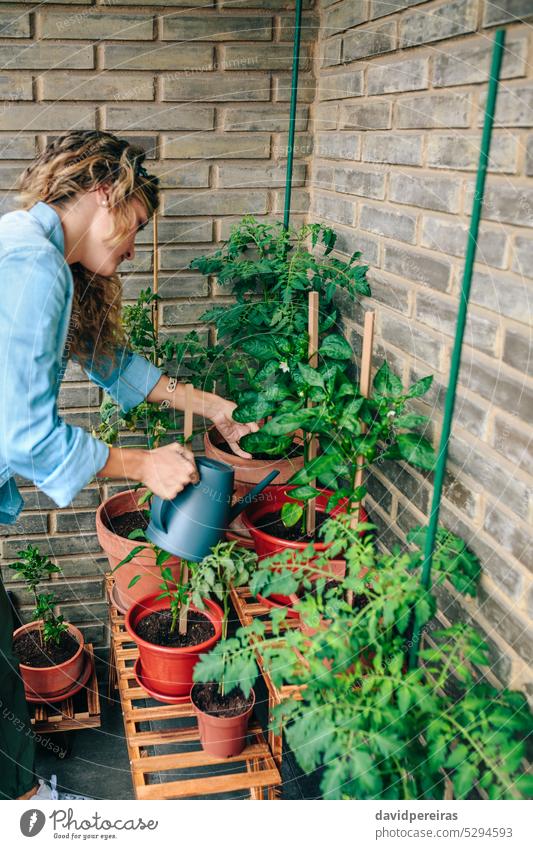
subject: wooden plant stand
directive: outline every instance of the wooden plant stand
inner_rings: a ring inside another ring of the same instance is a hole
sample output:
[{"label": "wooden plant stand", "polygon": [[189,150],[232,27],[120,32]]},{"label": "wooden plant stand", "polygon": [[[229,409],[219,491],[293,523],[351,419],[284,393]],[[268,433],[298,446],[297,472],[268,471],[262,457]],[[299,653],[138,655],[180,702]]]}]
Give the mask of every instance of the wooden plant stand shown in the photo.
[{"label": "wooden plant stand", "polygon": [[[257,600],[251,593],[249,587],[231,588],[231,598],[239,620],[242,626],[250,625],[253,620],[269,613],[270,608]],[[300,687],[294,685],[278,687],[274,684],[270,676],[263,666],[258,652],[257,661],[262,673],[268,692],[268,705],[269,725],[271,720],[273,709],[287,698],[299,698]],[[281,770],[282,760],[282,730],[277,734],[269,728],[268,735],[268,740],[271,751],[278,770]],[[287,628],[299,628],[298,620],[286,618],[285,624]],[[267,625],[266,633],[271,629]]]},{"label": "wooden plant stand", "polygon": [[77,694],[60,702],[53,704],[42,703],[29,705],[32,727],[35,732],[46,734],[101,727],[101,714],[99,694],[95,668],[93,645],[89,642],[84,648],[90,660],[92,670],[87,683]]},{"label": "wooden plant stand", "polygon": [[[252,741],[240,755],[226,759],[216,758],[202,751],[194,710],[190,702],[177,705],[156,703],[134,678],[133,665],[138,656],[138,650],[125,629],[124,618],[110,603],[111,645],[110,670],[110,693],[116,685],[120,696],[134,791],[137,799],[169,799],[219,797],[223,795],[239,795],[254,800],[277,798],[281,777],[259,723],[251,723],[249,733]],[[112,583],[108,580],[108,592]]]}]

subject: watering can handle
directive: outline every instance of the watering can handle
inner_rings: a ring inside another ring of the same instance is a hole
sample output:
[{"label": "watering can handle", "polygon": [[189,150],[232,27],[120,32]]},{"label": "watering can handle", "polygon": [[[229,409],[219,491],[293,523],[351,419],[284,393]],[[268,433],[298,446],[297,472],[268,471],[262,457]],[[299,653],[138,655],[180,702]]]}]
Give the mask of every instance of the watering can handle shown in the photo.
[{"label": "watering can handle", "polygon": [[271,482],[279,474],[279,470],[274,470],[251,489],[242,500],[235,505],[230,512],[229,524],[253,501],[254,497],[262,492]]},{"label": "watering can handle", "polygon": [[152,498],[150,512],[150,516],[152,523],[160,529],[164,533],[167,531],[163,523],[163,516],[162,518],[163,509],[167,501],[158,496],[154,495]]}]

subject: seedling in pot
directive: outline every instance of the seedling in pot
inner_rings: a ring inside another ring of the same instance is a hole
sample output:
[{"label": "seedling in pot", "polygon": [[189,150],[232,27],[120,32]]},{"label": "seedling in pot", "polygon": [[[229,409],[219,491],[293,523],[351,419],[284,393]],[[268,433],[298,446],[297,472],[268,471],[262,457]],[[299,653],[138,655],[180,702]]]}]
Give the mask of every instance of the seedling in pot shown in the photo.
[{"label": "seedling in pot", "polygon": [[21,560],[11,565],[16,571],[14,577],[25,581],[34,598],[35,606],[31,616],[34,621],[42,620],[43,625],[38,631],[40,645],[43,650],[52,643],[59,645],[62,633],[69,629],[62,615],[56,614],[54,609],[58,602],[54,594],[46,593],[38,593],[37,588],[39,584],[53,574],[60,573],[61,569],[50,561],[48,557],[41,555],[38,548],[29,544],[26,549],[17,552]]}]

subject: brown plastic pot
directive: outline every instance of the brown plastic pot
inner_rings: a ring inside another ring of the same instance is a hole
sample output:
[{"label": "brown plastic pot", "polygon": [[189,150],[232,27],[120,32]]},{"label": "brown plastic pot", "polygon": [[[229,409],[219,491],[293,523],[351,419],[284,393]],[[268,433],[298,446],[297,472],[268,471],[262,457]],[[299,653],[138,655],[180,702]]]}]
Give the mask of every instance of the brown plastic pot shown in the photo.
[{"label": "brown plastic pot", "polygon": [[197,716],[201,744],[204,751],[216,757],[223,758],[238,756],[245,747],[249,720],[255,704],[255,693],[252,688],[252,704],[240,715],[233,717],[219,717],[201,710],[195,703],[194,696],[196,688],[200,688],[202,684],[195,684],[191,690],[191,701]]},{"label": "brown plastic pot", "polygon": [[[161,579],[160,570],[156,563],[153,549],[147,548],[114,572],[116,601],[122,610],[126,610],[134,603],[146,596],[156,592],[160,589]],[[134,491],[130,490],[118,493],[103,502],[98,509],[96,515],[96,526],[99,543],[106,554],[112,571],[137,545],[141,544],[139,540],[129,540],[114,533],[110,530],[107,519],[138,510],[138,498],[147,491],[142,489]],[[179,579],[180,559],[172,556],[165,564],[171,571],[176,581]],[[133,587],[129,588],[130,581],[139,574],[141,578]]]},{"label": "brown plastic pot", "polygon": [[[296,453],[301,451],[302,437],[295,433],[294,442],[294,453],[285,458],[273,459],[264,459],[242,458],[230,452],[222,450],[223,438],[214,426],[204,434],[204,448],[206,456],[229,464],[233,466],[235,475],[234,484],[234,503],[245,496],[253,487],[275,469],[279,470],[274,486],[284,485],[290,477],[303,467],[303,453]],[[241,514],[232,524],[226,535],[229,540],[237,540],[241,545],[251,549],[254,547],[249,533],[243,523]]]},{"label": "brown plastic pot", "polygon": [[152,613],[169,608],[168,599],[157,599],[157,593],[141,599],[130,607],[125,618],[125,628],[138,647],[143,679],[148,689],[167,697],[179,697],[189,696],[193,681],[193,670],[201,655],[211,649],[221,637],[223,613],[221,607],[211,600],[203,599],[206,607],[203,611],[191,604],[189,610],[199,612],[206,616],[214,627],[215,633],[211,638],[197,645],[184,647],[175,647],[163,646],[148,642],[137,634],[136,628],[141,620]]},{"label": "brown plastic pot", "polygon": [[[54,699],[71,690],[82,676],[84,671],[86,658],[84,648],[84,638],[82,632],[75,626],[69,623],[68,631],[78,643],[78,648],[73,656],[60,664],[43,667],[33,667],[20,663],[19,667],[24,686],[26,696],[34,700],[38,698],[44,701]],[[40,620],[35,622],[28,623],[15,630],[13,637],[14,642],[19,635],[29,632],[37,631],[44,623]]]}]

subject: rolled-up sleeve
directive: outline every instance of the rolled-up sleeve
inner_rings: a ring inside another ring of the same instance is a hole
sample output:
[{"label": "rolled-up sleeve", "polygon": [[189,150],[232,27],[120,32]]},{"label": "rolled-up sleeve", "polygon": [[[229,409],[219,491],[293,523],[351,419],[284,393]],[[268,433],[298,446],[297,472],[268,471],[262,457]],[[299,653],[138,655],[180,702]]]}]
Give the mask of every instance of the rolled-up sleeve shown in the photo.
[{"label": "rolled-up sleeve", "polygon": [[4,289],[0,311],[0,335],[3,349],[0,353],[0,454],[12,472],[31,480],[60,507],[67,506],[72,500],[106,463],[110,448],[79,427],[65,423],[57,414],[57,398],[61,376],[58,366],[58,351],[64,342],[65,314],[71,295],[68,275],[52,251],[44,249],[28,253],[14,251],[1,258],[0,275]]},{"label": "rolled-up sleeve", "polygon": [[146,399],[164,372],[155,366],[142,356],[126,348],[117,348],[113,364],[110,357],[102,358],[96,363],[85,364],[83,368],[89,379],[104,389],[116,402],[125,414]]}]

